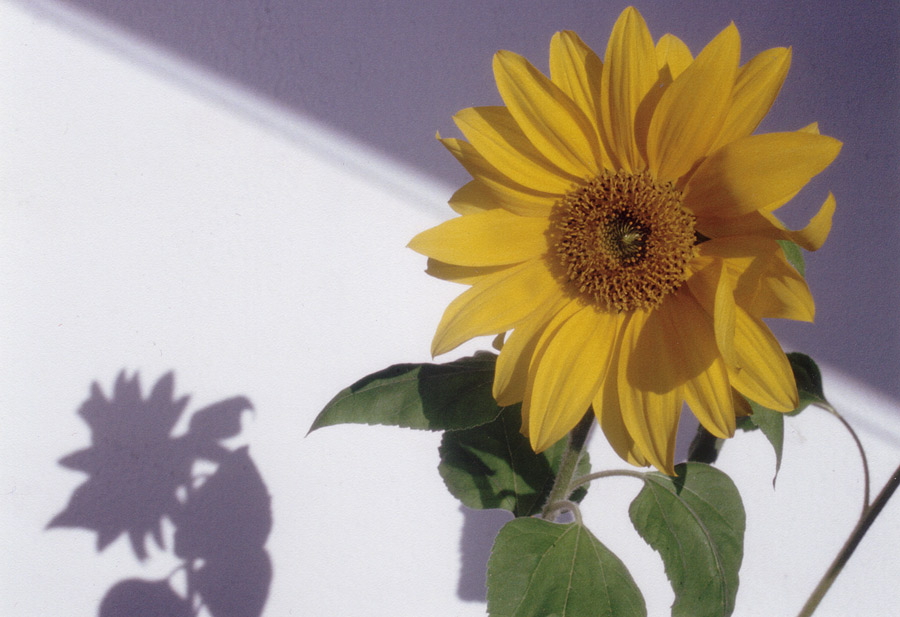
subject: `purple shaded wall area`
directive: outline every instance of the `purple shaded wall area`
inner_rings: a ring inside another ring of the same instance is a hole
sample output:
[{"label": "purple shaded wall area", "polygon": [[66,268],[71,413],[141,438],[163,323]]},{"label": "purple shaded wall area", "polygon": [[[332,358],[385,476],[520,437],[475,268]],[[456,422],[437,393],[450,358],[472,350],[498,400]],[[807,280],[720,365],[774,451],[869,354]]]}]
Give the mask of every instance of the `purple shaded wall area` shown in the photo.
[{"label": "purple shaded wall area", "polygon": [[[67,5],[82,8],[253,91],[363,141],[424,172],[458,186],[468,177],[434,139],[435,129],[453,135],[452,114],[465,106],[500,103],[491,74],[491,56],[499,47],[518,51],[545,71],[549,38],[558,29],[574,29],[602,56],[612,24],[624,5],[585,1],[451,2],[445,0],[340,2],[313,0],[154,0],[148,3],[113,0],[64,0]],[[786,86],[761,131],[792,130],[817,120],[823,133],[842,139],[844,148],[836,163],[797,198],[798,205],[783,216],[793,226],[802,225],[831,189],[839,202],[831,239],[821,251],[808,257],[807,272],[817,303],[817,324],[775,324],[787,349],[805,351],[888,394],[900,399],[900,174],[900,4],[875,0],[835,2],[757,0],[736,2],[644,2],[638,5],[655,38],[669,31],[684,39],[695,53],[732,19],[742,33],[744,61],[766,47],[793,46],[793,64]]]}]

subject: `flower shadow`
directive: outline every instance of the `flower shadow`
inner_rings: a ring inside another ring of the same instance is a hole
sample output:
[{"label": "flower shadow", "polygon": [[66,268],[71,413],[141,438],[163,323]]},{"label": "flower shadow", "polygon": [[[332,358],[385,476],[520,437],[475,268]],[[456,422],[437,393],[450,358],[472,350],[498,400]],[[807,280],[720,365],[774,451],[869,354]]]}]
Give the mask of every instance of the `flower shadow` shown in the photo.
[{"label": "flower shadow", "polygon": [[[233,615],[260,616],[265,603],[272,576],[271,562],[263,546],[272,528],[271,498],[246,446],[232,449],[224,442],[241,434],[241,415],[254,407],[243,395],[223,400],[191,413],[186,432],[172,435],[188,404],[188,397],[174,398],[174,375],[170,372],[159,379],[144,399],[137,373],[130,377],[121,371],[109,398],[96,382],[78,412],[91,428],[91,446],[61,458],[60,465],[89,474],[87,479],[72,494],[66,507],[50,521],[48,528],[83,528],[96,532],[98,553],[124,534],[129,538],[133,553],[140,562],[148,559],[147,540],[151,537],[161,549],[172,550],[181,561],[187,589],[178,594],[168,579],[154,581],[134,579],[121,580],[108,591],[100,606],[99,617],[118,615]],[[163,520],[174,526],[174,542],[167,548],[163,535]],[[210,473],[200,473],[200,466],[215,470]]]}]

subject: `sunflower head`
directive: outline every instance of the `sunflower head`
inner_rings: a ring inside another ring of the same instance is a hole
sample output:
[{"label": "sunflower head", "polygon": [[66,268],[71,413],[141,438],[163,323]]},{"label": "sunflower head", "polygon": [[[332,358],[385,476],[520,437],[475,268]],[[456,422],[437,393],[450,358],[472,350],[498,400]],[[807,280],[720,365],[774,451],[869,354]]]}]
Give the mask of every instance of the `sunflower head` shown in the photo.
[{"label": "sunflower head", "polygon": [[459,216],[413,238],[410,247],[429,257],[429,274],[470,286],[445,310],[431,349],[439,355],[476,336],[508,333],[496,365],[494,395],[503,406],[522,401],[523,429],[538,452],[564,436],[592,406],[611,445],[627,461],[673,473],[674,441],[682,406],[686,403],[706,429],[720,437],[732,436],[743,396],[773,409],[790,411],[798,404],[796,387],[787,358],[762,318],[813,319],[813,302],[803,277],[789,265],[778,241],[789,240],[808,250],[818,250],[829,233],[835,203],[830,194],[807,228],[789,231],[773,214],[837,156],[841,143],[819,133],[816,124],[792,132],[753,134],[781,88],[791,61],[789,48],[768,49],[741,65],[739,33],[731,23],[695,57],[681,40],[668,33],[655,42],[639,12],[629,7],[618,17],[602,59],[573,32],[559,32],[551,38],[549,78],[516,53],[500,51],[492,63],[503,106],[468,108],[453,117],[465,138],[440,140],[473,177],[449,201]]},{"label": "sunflower head", "polygon": [[584,301],[605,310],[626,311],[655,308],[685,281],[696,241],[693,216],[681,206],[681,194],[669,184],[657,185],[649,174],[614,173],[606,171],[563,196],[550,214],[549,238],[551,267],[555,258],[563,272],[561,286],[567,287]]}]

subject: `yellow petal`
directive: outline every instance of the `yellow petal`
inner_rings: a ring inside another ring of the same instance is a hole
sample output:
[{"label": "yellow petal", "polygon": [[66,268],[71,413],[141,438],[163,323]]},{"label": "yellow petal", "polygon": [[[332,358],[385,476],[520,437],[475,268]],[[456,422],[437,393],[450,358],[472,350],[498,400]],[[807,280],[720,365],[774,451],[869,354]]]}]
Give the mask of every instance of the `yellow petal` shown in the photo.
[{"label": "yellow petal", "polygon": [[599,143],[599,132],[598,124],[600,112],[600,77],[602,73],[602,61],[580,38],[577,34],[571,31],[563,31],[555,33],[550,44],[550,69],[551,81],[576,103],[583,112],[597,133]]},{"label": "yellow petal", "polygon": [[733,102],[727,114],[725,122],[712,150],[717,149],[727,143],[751,134],[768,112],[779,92],[787,75],[791,60],[791,50],[787,48],[774,48],[761,52],[738,70],[733,92]]},{"label": "yellow petal", "polygon": [[473,285],[489,274],[493,274],[510,267],[509,265],[482,267],[461,266],[452,264],[449,264],[430,258],[427,260],[426,273],[439,279],[462,284]]},{"label": "yellow petal", "polygon": [[627,171],[634,172],[644,169],[645,164],[639,150],[635,135],[635,121],[639,106],[658,80],[656,53],[652,38],[643,19],[636,9],[628,6],[615,23],[607,47],[604,67],[601,79],[601,129],[612,163]]},{"label": "yellow petal", "polygon": [[598,393],[593,402],[598,421],[608,442],[616,453],[624,460],[630,464],[641,467],[645,467],[651,465],[650,461],[644,456],[629,432],[623,421],[619,405],[616,379],[608,379]]},{"label": "yellow petal", "polygon": [[736,311],[735,348],[738,358],[738,367],[728,370],[732,385],[741,393],[760,404],[773,410],[786,412],[794,410],[798,404],[798,395],[794,378],[787,358],[774,336],[765,324],[737,305]]},{"label": "yellow petal", "polygon": [[[720,261],[724,276],[720,279],[715,302],[716,320],[716,337],[723,356],[730,367],[740,366],[740,359],[735,355],[738,343],[735,338],[735,305],[739,305],[756,317],[775,317],[811,321],[814,314],[814,304],[804,279],[787,261],[781,248],[774,239],[755,236],[735,236],[730,238],[714,239],[700,245],[700,252],[704,258]],[[715,268],[709,268],[688,280],[688,286],[704,307],[708,307],[708,280]],[[702,284],[707,286],[705,292],[698,287]],[[719,314],[727,308],[728,313]]]},{"label": "yellow petal", "polygon": [[773,214],[765,211],[753,212],[741,216],[728,218],[716,217],[698,217],[696,226],[699,231],[708,237],[715,238],[742,235],[754,235],[776,239],[790,240],[806,250],[815,251],[822,247],[830,232],[832,219],[836,206],[834,197],[830,193],[817,213],[802,230],[790,230]]},{"label": "yellow petal", "polygon": [[729,282],[728,286],[734,293],[734,299],[741,304],[748,304],[757,291],[760,279],[765,273],[771,260],[775,257],[780,248],[776,241],[769,238],[750,236],[736,236],[728,238],[713,239],[700,244],[699,251],[704,257],[722,260],[723,271]]},{"label": "yellow petal", "polygon": [[551,297],[558,293],[558,285],[541,258],[527,261],[485,277],[454,300],[445,311],[432,343],[432,354],[436,356],[451,350],[466,341],[477,336],[497,334],[512,329]]},{"label": "yellow petal", "polygon": [[815,314],[814,302],[806,281],[787,260],[783,252],[779,249],[767,262],[765,272],[760,275],[758,289],[748,304],[744,304],[750,313],[760,317],[789,319],[812,322]]},{"label": "yellow petal", "polygon": [[516,189],[481,178],[480,182],[491,195],[494,201],[502,208],[514,214],[521,216],[548,217],[559,198],[555,196],[536,196],[528,193],[524,193]]},{"label": "yellow petal", "polygon": [[[767,247],[766,239],[739,238],[732,242],[707,242],[700,246],[712,245],[708,251],[713,264],[693,274],[687,283],[691,292],[709,313],[710,288],[716,287],[715,310],[727,309],[725,317],[716,312],[715,332],[717,344],[726,363],[731,384],[743,394],[765,406],[783,411],[790,411],[796,407],[797,395],[793,375],[786,357],[777,341],[765,325],[734,300],[738,297],[751,299],[759,286],[758,278],[764,275],[778,251],[777,245]],[[720,300],[719,293],[722,288],[736,291],[726,300]],[[718,267],[724,273],[715,280]]]},{"label": "yellow petal", "polygon": [[732,387],[732,395],[736,417],[744,417],[752,415],[753,411],[747,399]]},{"label": "yellow petal", "polygon": [[517,183],[488,163],[472,145],[460,139],[448,138],[438,138],[442,143],[485,190],[490,191],[500,206],[522,216],[547,216],[560,195],[536,191]]},{"label": "yellow petal", "polygon": [[710,259],[710,265],[695,273],[688,279],[687,284],[690,291],[707,314],[713,318],[714,328],[714,335],[719,351],[727,365],[734,366],[738,362],[734,349],[735,309],[734,288],[736,283],[725,274],[725,268],[722,258]]},{"label": "yellow petal", "polygon": [[692,410],[705,427],[719,437],[731,437],[735,428],[734,410],[727,370],[719,352],[715,335],[713,319],[702,307],[687,288],[682,288],[666,298],[662,305],[646,317],[645,322],[632,346],[628,377],[629,385],[645,392],[661,395],[681,389]]},{"label": "yellow petal", "polygon": [[679,387],[683,382],[683,374],[679,365],[681,361],[672,350],[677,347],[667,315],[669,307],[664,303],[659,307],[649,312],[637,311],[629,324],[622,344],[626,351],[622,352],[623,358],[627,357],[628,364],[627,376],[628,386],[658,393],[664,393]]},{"label": "yellow petal", "polygon": [[615,367],[619,367],[620,361],[621,335],[624,328],[623,326],[615,344],[615,351],[606,377],[594,398],[592,404],[598,421],[608,441],[616,453],[625,461],[635,466],[648,466],[650,463],[635,442],[624,423],[622,416],[618,393],[618,371]]},{"label": "yellow petal", "polygon": [[694,414],[708,431],[720,438],[732,437],[735,429],[735,414],[731,387],[725,364],[719,352],[713,326],[713,322],[689,292],[680,290],[670,296],[658,310],[668,321],[665,342],[669,347],[665,352],[683,374],[685,399]]},{"label": "yellow petal", "polygon": [[580,304],[560,294],[558,298],[553,298],[548,304],[536,310],[526,319],[519,323],[506,340],[496,363],[493,391],[494,397],[501,406],[511,405],[524,399],[530,365],[539,340],[550,322],[559,314],[561,319],[566,319],[580,309]]},{"label": "yellow petal", "polygon": [[653,466],[663,473],[674,476],[674,459],[677,431],[683,399],[681,390],[660,394],[629,388],[619,383],[619,392],[621,410],[623,421],[634,441],[635,458]]},{"label": "yellow petal", "polygon": [[666,34],[657,42],[656,53],[658,72],[658,77],[656,82],[641,102],[635,115],[635,138],[642,157],[646,160],[646,145],[652,117],[661,98],[676,77],[682,73],[693,61],[692,55],[686,45],[678,38],[670,34]]},{"label": "yellow petal", "polygon": [[553,163],[575,177],[584,178],[592,177],[598,173],[601,159],[592,126],[578,106],[553,83],[521,56],[510,51],[501,51],[494,55],[493,69],[498,89],[511,114],[534,146]]},{"label": "yellow petal", "polygon": [[781,238],[792,241],[808,251],[816,251],[824,244],[831,230],[832,220],[836,205],[834,196],[830,193],[817,213],[803,229],[794,231],[786,228],[773,214],[766,212],[760,213],[771,225],[782,232]]},{"label": "yellow petal", "polygon": [[711,41],[691,64],[665,91],[656,107],[651,122],[647,139],[647,153],[649,168],[662,182],[677,180],[706,155],[719,133],[731,101],[731,95],[740,54],[740,38],[737,30],[732,23]]},{"label": "yellow petal", "polygon": [[548,217],[560,197],[553,195],[544,195],[538,196],[528,193],[524,193],[514,188],[482,179],[478,182],[483,185],[486,191],[492,195],[492,199],[502,208],[520,216]]},{"label": "yellow petal", "polygon": [[623,314],[601,312],[590,306],[584,306],[555,328],[548,328],[538,345],[539,349],[530,372],[534,375],[530,380],[524,404],[528,409],[530,441],[536,452],[543,451],[568,433],[586,413],[607,371],[619,327],[623,320]]},{"label": "yellow petal", "polygon": [[795,194],[814,176],[823,170],[834,160],[841,148],[841,142],[829,137],[797,131],[788,133],[775,133],[749,136],[727,144],[707,158],[699,167],[686,187],[684,205],[699,217],[735,217],[759,210],[772,210],[782,205]]},{"label": "yellow petal", "polygon": [[662,73],[667,73],[668,78],[668,82],[674,81],[691,63],[693,59],[692,55],[687,45],[677,37],[671,34],[665,34],[658,41],[656,47],[656,53],[658,70]]},{"label": "yellow petal", "polygon": [[482,155],[487,162],[515,182],[530,189],[546,193],[563,194],[569,191],[574,183],[580,181],[577,177],[569,175],[548,161],[528,140],[506,107],[475,107],[462,110],[454,115],[454,121],[472,146]]},{"label": "yellow petal", "polygon": [[409,248],[421,254],[446,263],[467,266],[491,266],[518,263],[541,255],[547,251],[547,240],[546,231],[549,225],[549,220],[537,217],[521,217],[502,209],[495,209],[451,219],[417,235],[409,242]]},{"label": "yellow petal", "polygon": [[652,312],[635,311],[626,326],[621,347],[621,356],[618,366],[618,393],[623,421],[641,454],[658,469],[670,475],[674,475],[674,457],[677,428],[683,400],[683,390],[681,386],[665,389],[671,384],[678,383],[677,366],[671,362],[657,362],[639,351],[639,338],[644,337],[648,340],[662,340],[666,333],[661,319]]},{"label": "yellow petal", "polygon": [[459,214],[470,214],[500,207],[493,195],[481,182],[473,180],[467,183],[457,190],[451,197],[448,203],[453,210]]},{"label": "yellow petal", "polygon": [[692,412],[709,432],[720,438],[729,438],[733,436],[736,428],[736,414],[727,369],[721,357],[717,357],[711,365],[702,373],[695,378],[687,381],[684,387],[684,397]]}]

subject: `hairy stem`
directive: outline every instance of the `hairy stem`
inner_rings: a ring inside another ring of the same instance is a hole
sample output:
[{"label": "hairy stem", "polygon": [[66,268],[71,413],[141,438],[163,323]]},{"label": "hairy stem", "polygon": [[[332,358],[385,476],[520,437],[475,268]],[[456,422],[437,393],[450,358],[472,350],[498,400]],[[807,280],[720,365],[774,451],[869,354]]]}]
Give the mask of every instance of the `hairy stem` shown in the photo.
[{"label": "hairy stem", "polygon": [[567,501],[573,489],[571,485],[589,433],[594,423],[594,415],[593,408],[589,408],[587,413],[569,434],[566,448],[563,453],[555,480],[541,517],[549,521],[554,521],[559,511],[553,507],[559,502]]}]

